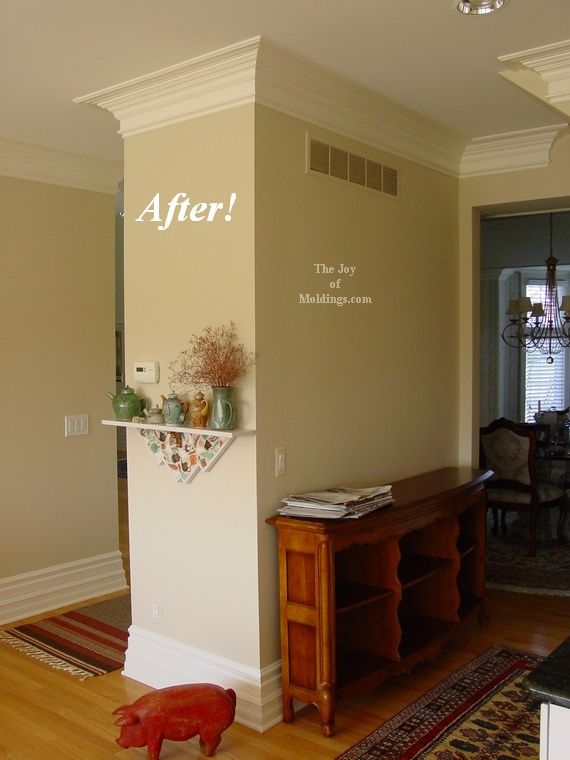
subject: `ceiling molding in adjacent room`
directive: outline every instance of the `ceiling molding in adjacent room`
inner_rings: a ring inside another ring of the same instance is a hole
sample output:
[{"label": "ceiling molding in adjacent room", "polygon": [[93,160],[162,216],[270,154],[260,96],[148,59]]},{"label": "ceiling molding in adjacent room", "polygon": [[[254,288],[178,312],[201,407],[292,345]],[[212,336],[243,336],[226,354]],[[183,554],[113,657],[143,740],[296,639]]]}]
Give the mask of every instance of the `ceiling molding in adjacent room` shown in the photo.
[{"label": "ceiling molding in adjacent room", "polygon": [[550,161],[550,153],[552,145],[559,132],[567,128],[568,124],[559,124],[527,130],[487,136],[473,139],[464,151],[461,163],[461,177],[547,167]]},{"label": "ceiling molding in adjacent room", "polygon": [[506,64],[508,68],[498,73],[504,78],[545,103],[566,117],[570,117],[570,39],[560,42],[498,57],[500,61]]},{"label": "ceiling molding in adjacent room", "polygon": [[123,173],[122,163],[104,160],[0,138],[0,175],[115,195]]}]

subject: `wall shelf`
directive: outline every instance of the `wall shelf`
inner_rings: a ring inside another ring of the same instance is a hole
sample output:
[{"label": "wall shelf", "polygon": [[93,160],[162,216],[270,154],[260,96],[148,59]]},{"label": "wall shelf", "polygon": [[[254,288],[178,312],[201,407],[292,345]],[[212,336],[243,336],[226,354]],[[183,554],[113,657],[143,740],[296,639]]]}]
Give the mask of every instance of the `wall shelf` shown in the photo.
[{"label": "wall shelf", "polygon": [[131,422],[116,420],[102,420],[102,425],[138,430],[144,443],[160,465],[164,465],[178,482],[190,483],[198,473],[210,471],[237,437],[254,434],[255,430],[228,430],[220,431],[177,425]]}]

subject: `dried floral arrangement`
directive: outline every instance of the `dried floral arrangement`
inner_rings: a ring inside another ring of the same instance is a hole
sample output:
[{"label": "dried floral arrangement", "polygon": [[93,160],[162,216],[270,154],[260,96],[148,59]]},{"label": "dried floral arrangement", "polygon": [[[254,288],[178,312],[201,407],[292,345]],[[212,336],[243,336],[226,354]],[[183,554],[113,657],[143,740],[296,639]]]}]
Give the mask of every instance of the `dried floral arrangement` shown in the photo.
[{"label": "dried floral arrangement", "polygon": [[192,387],[216,386],[229,387],[255,363],[255,355],[251,352],[246,351],[244,344],[239,342],[235,324],[232,323],[218,327],[206,326],[201,333],[192,335],[189,341],[189,348],[181,351],[175,360],[169,364],[171,387],[176,387],[180,390]]}]

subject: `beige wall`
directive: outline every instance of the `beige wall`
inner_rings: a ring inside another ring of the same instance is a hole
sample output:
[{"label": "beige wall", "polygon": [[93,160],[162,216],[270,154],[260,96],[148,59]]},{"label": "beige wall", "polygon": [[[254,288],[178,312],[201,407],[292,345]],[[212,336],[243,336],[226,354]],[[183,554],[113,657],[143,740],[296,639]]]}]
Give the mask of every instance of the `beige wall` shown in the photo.
[{"label": "beige wall", "polygon": [[[254,297],[253,172],[254,106],[246,106],[125,139],[125,304],[127,380],[133,381],[132,365],[135,360],[159,360],[161,372],[159,385],[136,386],[156,404],[169,390],[168,365],[187,344],[190,336],[208,326],[235,322],[241,339],[251,351],[255,349]],[[133,620],[136,625],[179,642],[256,668],[259,663],[256,473],[254,436],[238,439],[209,473],[201,473],[189,484],[178,484],[164,467],[158,467],[136,432],[129,431],[128,444]],[[134,222],[158,191],[164,204],[178,192],[185,192],[195,201],[228,201],[231,192],[238,193],[231,223],[221,217],[210,223],[176,222],[162,232],[151,221]],[[254,370],[238,383],[239,427],[255,428]],[[153,600],[160,602],[161,620],[156,624],[151,616]]]},{"label": "beige wall", "polygon": [[[114,435],[100,425],[100,418],[109,415],[110,403],[104,392],[114,389],[114,201],[113,196],[0,176],[0,340],[1,394],[4,407],[1,452],[0,505],[2,524],[0,543],[0,579],[118,550],[116,477]],[[64,438],[65,414],[89,414],[91,433],[84,437]]]},{"label": "beige wall", "polygon": [[[259,505],[262,665],[278,659],[276,536],[264,522],[287,493],[345,484],[378,484],[456,463],[458,383],[457,350],[457,180],[330,133],[259,105],[256,110],[256,346],[258,354],[256,373],[258,500]],[[343,182],[305,173],[305,130],[312,136],[400,169],[401,194],[398,200]],[[374,304],[306,305],[298,303],[300,292],[372,296]],[[353,278],[343,277],[339,290],[328,285],[340,275],[314,274],[316,264],[357,266]],[[288,471],[284,477],[274,477],[274,447],[286,446]]]},{"label": "beige wall", "polygon": [[[264,107],[246,106],[126,138],[125,150],[126,239],[125,249],[127,377],[131,380],[133,360],[159,360],[162,374],[159,385],[137,387],[155,403],[168,389],[168,365],[196,331],[207,325],[236,321],[241,337],[257,354],[256,368],[239,383],[240,427],[256,427],[256,437],[239,439],[212,471],[183,486],[156,464],[135,431],[129,433],[129,488],[134,625],[195,648],[260,669],[279,659],[276,535],[264,522],[287,492],[347,483],[378,484],[457,462],[457,180],[314,128],[311,133],[400,168],[401,196],[395,199],[305,173],[305,123]],[[176,222],[162,232],[151,221],[134,221],[158,191],[163,205],[179,191],[197,200],[225,200],[232,191],[239,195],[231,223]],[[352,282],[344,279],[338,294],[372,296],[373,305],[300,305],[299,292],[332,292],[327,284],[338,276],[315,275],[313,264],[357,266]],[[274,477],[274,448],[283,445],[287,451],[287,474]],[[161,622],[152,621],[152,601],[160,602]]]},{"label": "beige wall", "polygon": [[570,129],[566,129],[557,139],[552,147],[550,164],[546,168],[467,178],[460,180],[459,229],[459,245],[460,273],[459,282],[460,316],[459,418],[460,422],[459,457],[461,464],[469,464],[478,461],[479,392],[477,385],[479,374],[479,222],[481,213],[514,213],[570,207]]}]

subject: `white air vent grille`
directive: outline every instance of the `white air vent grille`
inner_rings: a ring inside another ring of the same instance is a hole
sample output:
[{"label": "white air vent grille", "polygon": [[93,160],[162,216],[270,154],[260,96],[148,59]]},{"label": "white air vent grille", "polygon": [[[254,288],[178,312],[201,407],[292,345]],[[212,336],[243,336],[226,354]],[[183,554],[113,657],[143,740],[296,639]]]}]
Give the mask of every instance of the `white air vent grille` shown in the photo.
[{"label": "white air vent grille", "polygon": [[399,181],[398,170],[364,157],[313,139],[308,139],[308,166],[309,170],[365,187],[370,189],[397,197],[399,190]]}]

